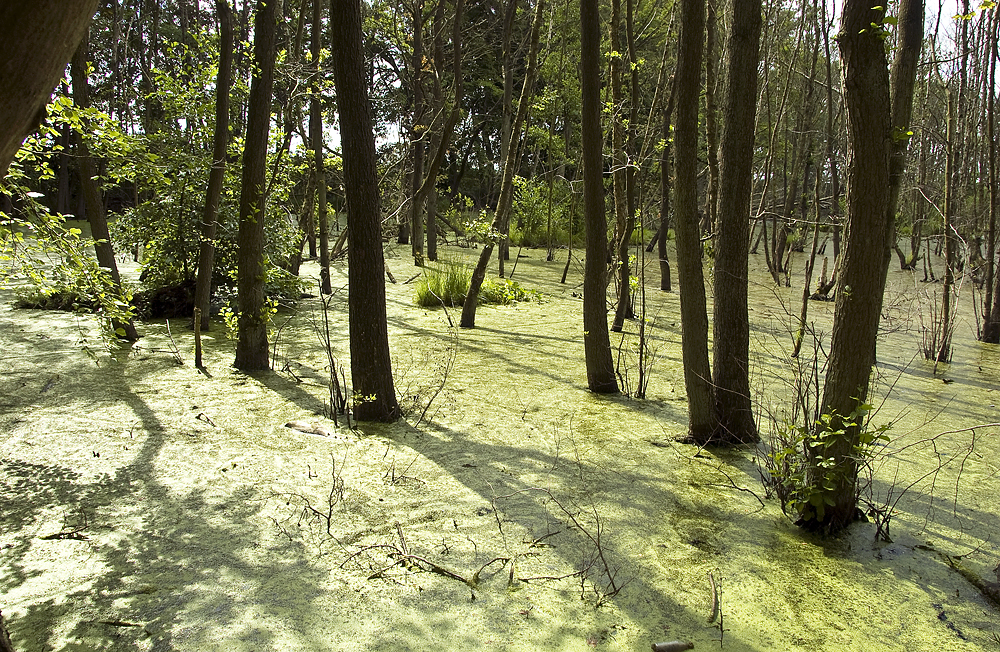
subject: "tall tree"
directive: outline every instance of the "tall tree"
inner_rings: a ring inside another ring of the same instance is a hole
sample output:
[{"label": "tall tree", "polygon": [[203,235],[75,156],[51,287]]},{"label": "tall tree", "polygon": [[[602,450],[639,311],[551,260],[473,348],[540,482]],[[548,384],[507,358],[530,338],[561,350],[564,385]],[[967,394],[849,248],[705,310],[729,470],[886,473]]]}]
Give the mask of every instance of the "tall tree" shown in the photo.
[{"label": "tall tree", "polygon": [[855,454],[859,444],[863,418],[858,412],[868,398],[869,381],[874,362],[881,296],[884,291],[882,271],[886,249],[886,218],[889,205],[889,165],[891,142],[889,75],[883,32],[885,9],[865,0],[845,0],[839,42],[841,55],[848,131],[847,220],[846,244],[841,260],[830,352],[821,405],[828,418],[815,425],[815,437],[825,443],[807,451],[809,465],[806,478],[809,501],[801,507],[799,523],[805,527],[834,533],[857,518],[856,491],[858,464]]},{"label": "tall tree", "polygon": [[229,137],[229,120],[230,92],[232,81],[233,47],[234,43],[231,8],[227,0],[215,0],[220,32],[220,59],[216,83],[216,109],[212,161],[202,219],[198,271],[195,293],[195,308],[201,311],[201,330],[208,330],[210,323],[209,306],[219,205],[224,183]]},{"label": "tall tree", "polygon": [[265,182],[275,58],[276,24],[278,0],[259,0],[255,11],[254,26],[254,54],[255,62],[250,91],[239,210],[238,253],[238,301],[239,305],[238,334],[235,367],[245,371],[263,370],[268,368],[267,314],[265,299]]},{"label": "tall tree", "polygon": [[423,266],[424,229],[423,217],[424,201],[415,201],[424,178],[424,163],[428,131],[426,123],[425,108],[424,69],[426,65],[423,42],[424,24],[423,18],[424,8],[424,0],[411,0],[412,26],[411,85],[413,107],[410,134],[411,186],[413,197],[410,203],[411,252],[416,266]]},{"label": "tall tree", "polygon": [[[543,17],[544,0],[538,0],[536,6],[533,20],[527,65],[511,133],[511,141],[506,150],[506,154],[503,160],[501,191],[491,230],[501,234],[501,240],[508,231],[514,191],[514,173],[518,158],[519,147],[515,140],[527,116],[531,101],[531,93],[538,70],[537,59],[539,47],[540,29]],[[478,296],[485,277],[487,266],[495,245],[494,241],[487,241],[483,246],[480,256],[471,278],[469,290],[464,301],[460,327],[467,328],[474,328]]]},{"label": "tall tree", "polygon": [[[80,183],[84,197],[87,217],[94,241],[95,252],[100,266],[108,270],[117,293],[122,294],[121,280],[111,242],[103,201],[96,179],[97,172],[86,141],[82,134],[77,134],[76,142]],[[71,61],[71,72],[74,101],[78,108],[84,110],[90,107],[88,71],[88,40],[85,35]],[[133,322],[130,318],[127,322],[114,322],[113,326],[117,333],[129,341],[136,341],[139,337]]]},{"label": "tall tree", "polygon": [[313,0],[313,16],[311,30],[310,50],[312,61],[312,76],[310,80],[310,138],[314,156],[314,167],[319,233],[319,245],[321,288],[321,294],[332,294],[330,272],[329,229],[327,203],[327,183],[325,165],[325,156],[323,144],[323,115],[320,97],[320,59],[322,47],[322,0]]},{"label": "tall tree", "polygon": [[997,151],[995,97],[993,90],[996,86],[996,64],[998,56],[998,31],[1000,31],[1000,12],[993,11],[988,47],[989,59],[988,89],[986,114],[987,128],[987,152],[988,162],[989,196],[987,244],[987,269],[983,309],[983,328],[979,338],[984,342],[1000,344],[1000,286],[1000,276],[997,272],[996,251],[998,201],[1000,201],[1000,191],[997,187]]},{"label": "tall tree", "polygon": [[348,254],[349,276],[348,296],[352,383],[355,395],[359,397],[355,409],[357,419],[369,421],[395,421],[400,415],[394,387],[388,341],[384,279],[385,271],[381,234],[381,211],[376,169],[375,146],[364,56],[360,0],[331,0],[331,22],[333,29],[333,59],[343,156],[344,178],[348,215]]},{"label": "tall tree", "polygon": [[748,262],[750,205],[752,185],[753,155],[762,9],[760,0],[731,0],[732,16],[726,47],[723,99],[723,114],[719,200],[714,282],[713,365],[716,409],[720,427],[717,438],[725,441],[745,443],[755,441],[758,436],[750,401],[749,374]]},{"label": "tall tree", "polygon": [[40,121],[44,107],[52,91],[84,36],[92,16],[100,3],[96,0],[34,0],[30,2],[3,2],[0,6],[0,126],[0,176],[4,176],[6,169],[24,138]]},{"label": "tall tree", "polygon": [[705,17],[704,0],[681,0],[681,15],[676,82],[675,177],[675,222],[682,331],[682,354],[688,403],[688,438],[696,443],[711,440],[717,426],[708,349],[708,323],[699,226],[697,182],[700,89]]},{"label": "tall tree", "polygon": [[586,257],[584,277],[584,347],[589,390],[598,393],[619,393],[611,352],[607,318],[606,289],[607,223],[603,183],[603,138],[601,126],[600,73],[601,36],[598,0],[581,0],[581,54],[582,124],[581,131],[583,155],[584,203],[586,230]]},{"label": "tall tree", "polygon": [[892,134],[889,187],[889,203],[885,226],[887,230],[886,241],[887,246],[886,259],[882,283],[884,287],[892,250],[896,245],[896,214],[906,166],[908,146],[912,135],[912,110],[917,71],[923,39],[924,17],[924,0],[900,0],[897,24],[898,35],[891,75],[891,122]]}]

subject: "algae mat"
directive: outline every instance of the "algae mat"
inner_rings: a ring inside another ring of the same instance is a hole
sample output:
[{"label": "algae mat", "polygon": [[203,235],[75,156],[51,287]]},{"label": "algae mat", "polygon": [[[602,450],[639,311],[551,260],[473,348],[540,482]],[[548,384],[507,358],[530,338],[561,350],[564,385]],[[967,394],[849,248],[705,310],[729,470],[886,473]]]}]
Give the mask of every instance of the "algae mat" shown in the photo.
[{"label": "algae mat", "polygon": [[[891,543],[875,541],[873,524],[859,524],[838,540],[822,541],[797,531],[758,482],[757,451],[718,453],[677,445],[686,424],[676,295],[648,292],[655,358],[646,400],[595,397],[585,390],[577,264],[567,285],[558,282],[562,264],[544,262],[544,252],[527,252],[514,278],[543,293],[543,301],[480,310],[475,331],[452,329],[444,312],[414,307],[411,284],[389,284],[389,318],[397,385],[408,418],[396,424],[347,428],[323,417],[329,367],[314,330],[322,318],[314,298],[278,318],[274,373],[247,375],[232,370],[232,346],[218,326],[206,336],[206,374],[192,368],[192,336],[182,321],[142,325],[143,338],[133,350],[101,354],[91,323],[68,315],[11,309],[7,290],[0,313],[0,494],[0,604],[18,650],[511,650],[645,650],[657,641],[690,640],[696,650],[1000,650],[998,612],[966,578],[989,582],[998,559],[998,429],[985,428],[926,439],[944,431],[1000,421],[994,400],[998,377],[997,352],[974,343],[960,325],[955,363],[941,370],[911,360],[918,344],[918,289],[896,274],[900,292],[890,303],[898,326],[881,341],[882,387],[895,386],[881,413],[895,420],[893,450],[872,481],[881,497],[915,483],[895,505]],[[755,402],[780,417],[788,366],[782,357],[783,297],[762,285],[755,289]],[[348,364],[343,292],[331,311],[334,356]],[[414,273],[405,260],[390,257],[389,267],[400,282]],[[819,330],[832,307],[813,307]],[[334,284],[346,284],[345,268],[336,268]]]}]

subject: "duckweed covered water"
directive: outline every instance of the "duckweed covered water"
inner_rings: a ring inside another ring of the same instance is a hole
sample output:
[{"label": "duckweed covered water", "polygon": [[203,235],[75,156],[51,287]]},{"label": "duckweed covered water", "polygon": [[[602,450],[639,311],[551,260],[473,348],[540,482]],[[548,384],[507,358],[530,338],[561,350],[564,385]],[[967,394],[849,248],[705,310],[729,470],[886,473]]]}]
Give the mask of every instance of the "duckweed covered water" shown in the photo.
[{"label": "duckweed covered water", "polygon": [[[893,271],[890,331],[879,343],[878,389],[891,392],[876,420],[893,421],[892,440],[872,482],[877,500],[896,502],[890,542],[876,542],[874,524],[858,523],[845,536],[825,541],[797,530],[761,488],[755,451],[715,452],[675,444],[686,424],[677,295],[648,290],[656,356],[646,400],[593,396],[585,389],[579,295],[582,266],[573,265],[568,285],[558,284],[563,265],[532,251],[519,261],[514,279],[544,293],[544,302],[480,310],[475,331],[450,329],[445,312],[414,307],[410,284],[388,285],[390,325],[398,392],[410,410],[407,421],[318,436],[283,426],[294,419],[333,428],[323,416],[328,364],[314,331],[318,300],[305,300],[295,316],[281,316],[275,373],[247,375],[232,370],[232,346],[218,327],[206,336],[206,374],[192,368],[192,336],[179,319],[170,328],[185,364],[177,365],[163,324],[144,324],[144,337],[132,352],[92,357],[98,340],[89,323],[64,314],[12,310],[7,299],[0,310],[3,375],[0,379],[0,603],[18,650],[647,650],[653,641],[688,640],[699,650],[1000,650],[998,611],[947,560],[957,561],[969,576],[991,582],[997,562],[998,427],[966,428],[1000,421],[995,398],[1000,365],[997,348],[975,342],[969,318],[957,325],[954,363],[934,368],[918,357],[922,285]],[[797,289],[775,291],[755,269],[753,374],[761,412],[780,418],[790,402],[789,319]],[[334,354],[349,364],[343,301],[334,303]],[[828,332],[832,305],[812,304],[817,330]],[[406,257],[387,261],[397,280],[412,276]],[[334,283],[346,284],[345,268],[337,268]],[[971,316],[970,292],[965,291],[963,313]],[[440,389],[420,423],[424,405]]]}]

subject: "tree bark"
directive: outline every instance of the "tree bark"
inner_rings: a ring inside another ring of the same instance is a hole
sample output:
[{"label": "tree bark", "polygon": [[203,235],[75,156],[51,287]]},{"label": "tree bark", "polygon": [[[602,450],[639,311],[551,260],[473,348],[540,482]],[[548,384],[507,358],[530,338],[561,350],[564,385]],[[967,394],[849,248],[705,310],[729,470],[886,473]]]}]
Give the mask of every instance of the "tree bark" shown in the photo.
[{"label": "tree bark", "polygon": [[[995,93],[989,92],[987,99],[986,119],[987,123],[987,139],[989,186],[989,209],[986,264],[987,268],[983,309],[984,315],[981,341],[989,343],[1000,343],[1000,298],[996,284],[1000,277],[997,273],[996,253],[997,223],[997,205],[1000,198],[997,186],[997,146],[995,128]],[[1000,13],[994,12],[989,41],[989,90],[996,87],[996,71],[998,31],[1000,27]]]},{"label": "tree bark", "polygon": [[0,177],[5,176],[7,167],[24,139],[41,121],[44,116],[43,112],[53,89],[65,72],[65,68],[84,36],[91,19],[99,4],[98,0],[33,0],[29,2],[5,2],[0,5],[0,126]]},{"label": "tree bark", "polygon": [[[846,0],[838,40],[843,64],[844,90],[848,130],[847,226],[846,245],[841,260],[833,329],[822,400],[822,412],[832,416],[827,430],[816,434],[830,439],[830,446],[808,452],[807,486],[813,499],[801,508],[799,523],[804,527],[833,533],[857,519],[856,492],[858,462],[854,455],[860,433],[858,409],[867,400],[880,314],[878,307],[884,289],[881,272],[886,248],[885,222],[889,201],[889,165],[891,138],[889,80],[884,40],[872,26],[884,24],[884,8],[863,0]],[[833,470],[820,465],[820,455],[835,460]]]},{"label": "tree bark", "polygon": [[311,31],[310,52],[313,66],[311,83],[310,112],[310,138],[314,156],[314,168],[317,197],[317,211],[318,217],[321,294],[332,294],[330,271],[329,230],[327,195],[327,183],[325,167],[325,156],[323,144],[323,118],[319,84],[321,71],[319,62],[322,45],[322,0],[313,0],[313,17]]},{"label": "tree bark", "polygon": [[[708,185],[705,201],[704,219],[707,226],[704,230],[708,233],[716,234],[718,227],[718,211],[720,174],[719,153],[718,112],[716,98],[717,75],[716,70],[717,60],[716,44],[717,26],[715,0],[708,0],[707,5],[705,49],[705,130],[708,167]],[[751,119],[755,114],[756,96],[754,98],[753,107],[748,115]],[[733,28],[738,29],[744,27],[738,23],[734,23]]]},{"label": "tree bark", "polygon": [[423,0],[411,0],[412,22],[411,88],[413,101],[412,122],[410,134],[410,151],[412,171],[411,184],[410,220],[411,252],[416,266],[423,266],[424,227],[423,216],[425,200],[417,201],[418,192],[424,180],[424,162],[428,130],[426,122],[423,77],[424,60],[423,37]]},{"label": "tree bark", "polygon": [[[912,109],[917,67],[923,42],[924,0],[901,0],[897,24],[898,34],[896,53],[891,73],[891,123],[892,133],[889,186],[889,204],[886,219],[886,248],[882,282],[883,288],[886,281],[892,250],[896,245],[896,230],[895,225],[898,202],[907,160],[907,151],[911,135]],[[882,301],[880,296],[879,307],[881,312]]]},{"label": "tree bark", "polygon": [[749,381],[748,252],[757,93],[762,8],[760,0],[732,0],[733,15],[726,47],[721,146],[721,161],[714,283],[713,366],[715,390],[715,405],[720,427],[716,438],[733,443],[748,443],[759,439],[751,405]]},{"label": "tree bark", "polygon": [[14,650],[9,633],[3,618],[2,612],[0,612],[0,652],[14,652]]},{"label": "tree bark", "polygon": [[[79,179],[86,207],[87,216],[91,229],[98,264],[109,271],[116,293],[123,296],[122,284],[110,238],[103,200],[96,180],[97,172],[84,137],[78,133],[76,139],[78,161]],[[88,40],[84,37],[71,61],[72,86],[75,105],[81,109],[89,109],[89,84],[87,74],[88,52]],[[131,342],[136,341],[139,337],[132,319],[125,322],[114,321],[112,325],[118,335]]]},{"label": "tree bark", "polygon": [[603,136],[601,126],[600,68],[601,39],[598,0],[581,0],[581,64],[582,120],[581,132],[583,155],[584,204],[586,229],[586,251],[583,316],[584,328],[584,348],[589,390],[598,393],[614,394],[619,392],[611,353],[607,319],[607,266],[607,226],[603,182]]},{"label": "tree bark", "polygon": [[239,306],[238,333],[235,366],[244,371],[264,370],[269,367],[267,330],[268,318],[265,301],[265,196],[264,191],[273,84],[275,55],[277,0],[259,0],[255,11],[254,34],[254,55],[255,63],[250,92],[239,213],[238,250],[238,300]]},{"label": "tree bark", "polygon": [[708,323],[699,224],[697,188],[700,83],[705,17],[704,0],[681,0],[681,16],[677,74],[677,113],[675,135],[675,224],[682,325],[682,352],[689,421],[687,438],[693,442],[706,442],[713,437],[718,423],[714,407],[712,380],[708,351]]},{"label": "tree bark", "polygon": [[220,61],[216,84],[216,109],[212,161],[202,218],[198,273],[196,284],[194,305],[196,310],[200,310],[200,328],[207,331],[210,327],[210,303],[217,221],[220,200],[224,182],[228,150],[230,90],[232,81],[233,45],[232,11],[228,0],[216,0],[216,5],[220,31]]},{"label": "tree bark", "polygon": [[333,27],[333,56],[344,170],[344,181],[348,214],[348,258],[349,274],[348,297],[352,384],[355,395],[355,417],[361,421],[395,421],[400,415],[393,379],[387,330],[384,257],[382,248],[380,199],[377,180],[375,144],[365,71],[360,0],[331,0],[331,23]]}]

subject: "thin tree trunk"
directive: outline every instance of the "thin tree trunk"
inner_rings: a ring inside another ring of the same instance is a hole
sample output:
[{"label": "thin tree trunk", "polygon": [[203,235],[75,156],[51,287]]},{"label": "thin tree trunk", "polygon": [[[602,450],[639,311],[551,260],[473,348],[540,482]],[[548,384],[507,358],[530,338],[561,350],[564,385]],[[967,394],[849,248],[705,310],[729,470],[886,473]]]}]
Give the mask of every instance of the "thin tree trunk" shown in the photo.
[{"label": "thin tree trunk", "polygon": [[[538,71],[537,58],[539,48],[540,30],[543,18],[544,0],[538,0],[533,21],[526,72],[515,116],[512,134],[519,133],[529,110],[531,92]],[[508,229],[514,188],[513,179],[517,161],[518,146],[512,141],[507,149],[503,167],[503,177],[501,183],[501,192],[491,230],[501,234],[501,240]],[[460,327],[472,329],[475,325],[475,317],[479,293],[486,274],[486,268],[495,246],[494,242],[488,241],[483,244],[479,259],[471,277],[469,290],[464,301]]]},{"label": "thin tree trunk", "polygon": [[955,227],[954,223],[958,173],[956,161],[958,146],[956,132],[956,101],[950,88],[947,90],[948,104],[947,143],[948,150],[945,175],[944,228],[945,267],[942,289],[942,302],[939,347],[935,357],[936,362],[949,362],[951,358],[951,342],[953,315],[952,297],[954,282],[955,246]]},{"label": "thin tree trunk", "polygon": [[987,94],[987,131],[989,186],[989,214],[986,263],[987,273],[985,282],[983,330],[981,334],[981,341],[991,343],[1000,343],[1000,297],[995,283],[1000,276],[997,272],[996,249],[996,239],[997,205],[1000,200],[998,196],[996,163],[997,149],[995,126],[996,115],[995,109],[996,67],[997,58],[1000,54],[997,50],[998,34],[1000,27],[1000,13],[993,12],[989,41],[989,84]]},{"label": "thin tree trunk", "polygon": [[680,289],[682,336],[682,354],[688,402],[688,438],[694,442],[703,442],[712,438],[718,424],[714,404],[712,380],[708,351],[708,323],[699,226],[697,186],[700,86],[705,18],[704,0],[681,0],[681,14],[677,72],[677,113],[675,135],[675,168],[676,172],[675,211],[676,244]]},{"label": "thin tree trunk", "polygon": [[717,27],[715,0],[707,0],[707,9],[705,51],[705,129],[709,177],[704,214],[706,232],[715,234],[718,230],[719,172],[719,143],[718,110],[716,104],[716,88],[717,84],[716,63],[717,54],[716,39]]},{"label": "thin tree trunk", "polygon": [[[112,246],[102,198],[95,178],[97,173],[86,143],[82,135],[78,133],[76,141],[78,158],[79,179],[87,211],[87,216],[91,229],[97,259],[100,266],[108,270],[116,292],[123,297],[121,280]],[[90,108],[89,95],[89,83],[87,75],[88,51],[88,41],[85,35],[71,61],[71,71],[74,102],[79,109],[84,110]],[[125,322],[114,321],[112,325],[118,335],[131,342],[136,341],[139,337],[132,319]]]},{"label": "thin tree trunk", "polygon": [[319,236],[319,246],[321,294],[332,294],[330,271],[329,230],[327,190],[323,136],[323,116],[320,93],[320,58],[322,46],[322,0],[313,0],[313,11],[310,42],[310,51],[312,62],[312,76],[310,80],[310,137],[314,158],[314,168]]},{"label": "thin tree trunk", "polygon": [[277,0],[259,0],[255,11],[254,26],[254,72],[252,77],[247,118],[247,129],[243,160],[243,171],[240,197],[238,243],[238,336],[235,363],[236,368],[245,371],[265,370],[269,368],[267,327],[269,319],[265,299],[265,198],[266,163],[270,122],[275,55]]},{"label": "thin tree trunk", "polygon": [[424,225],[423,220],[424,200],[417,201],[418,191],[424,180],[424,157],[428,127],[426,123],[423,78],[424,59],[423,36],[423,0],[411,0],[412,22],[412,38],[413,50],[411,58],[411,79],[413,103],[412,122],[410,133],[410,151],[412,175],[411,181],[412,197],[410,204],[410,226],[411,252],[416,266],[423,266]]},{"label": "thin tree trunk", "polygon": [[220,60],[216,83],[216,109],[212,161],[201,225],[198,273],[196,284],[194,304],[195,310],[200,311],[200,330],[207,331],[210,327],[210,312],[209,307],[211,294],[215,243],[219,205],[224,182],[228,148],[230,91],[232,80],[233,46],[232,11],[228,0],[216,0],[216,8],[220,29]]}]

